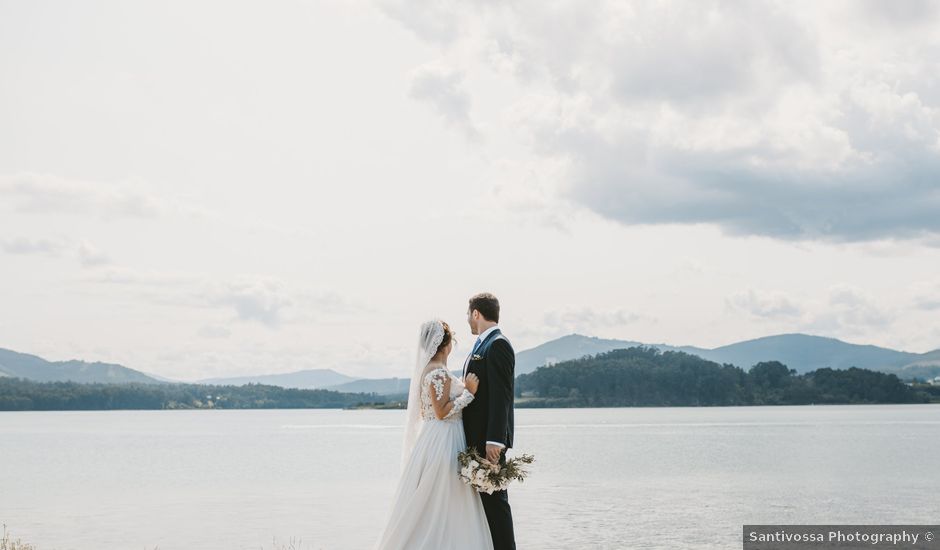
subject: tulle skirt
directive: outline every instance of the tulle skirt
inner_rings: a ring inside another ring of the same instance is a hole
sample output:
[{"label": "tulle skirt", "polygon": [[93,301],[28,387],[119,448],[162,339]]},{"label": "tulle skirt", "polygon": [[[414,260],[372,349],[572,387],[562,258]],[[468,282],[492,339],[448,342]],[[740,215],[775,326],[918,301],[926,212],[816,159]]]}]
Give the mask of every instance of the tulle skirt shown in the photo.
[{"label": "tulle skirt", "polygon": [[477,492],[459,479],[457,455],[467,447],[461,420],[457,418],[444,421],[436,420],[425,421],[400,478],[387,524],[376,546],[376,550],[491,550],[493,545],[481,500]]}]

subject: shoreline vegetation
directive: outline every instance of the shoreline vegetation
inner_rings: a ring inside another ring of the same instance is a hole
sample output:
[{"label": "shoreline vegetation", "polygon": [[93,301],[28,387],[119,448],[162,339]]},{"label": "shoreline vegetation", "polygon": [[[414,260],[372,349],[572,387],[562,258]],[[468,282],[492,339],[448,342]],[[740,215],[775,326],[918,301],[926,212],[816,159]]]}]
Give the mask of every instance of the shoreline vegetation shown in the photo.
[{"label": "shoreline vegetation", "polygon": [[[10,534],[8,533],[6,524],[3,524],[3,530],[0,536],[0,550],[40,550],[34,544],[23,542],[20,538],[12,539]],[[291,537],[287,542],[279,543],[275,536],[272,540],[272,550],[302,550],[306,547],[297,546],[303,542],[298,538]],[[155,546],[153,550],[159,550],[159,546]],[[264,550],[263,546],[258,550]]]},{"label": "shoreline vegetation", "polygon": [[[896,375],[852,367],[844,370],[824,368],[801,374],[777,361],[761,362],[746,370],[730,364],[719,364],[685,352],[661,351],[654,347],[637,346],[540,367],[533,372],[517,376],[515,384],[516,408],[803,405],[816,404],[871,404],[940,403],[940,386],[925,384],[905,384]],[[311,408],[340,409],[403,409],[407,396],[340,392],[318,389],[296,389],[253,383],[242,385],[175,384],[40,382],[8,377],[0,379],[0,411],[79,410],[268,409]]]},{"label": "shoreline vegetation", "polygon": [[6,524],[3,524],[3,528],[2,535],[0,535],[0,550],[38,550],[34,545],[23,542],[20,538],[12,539],[10,534],[8,533]]}]

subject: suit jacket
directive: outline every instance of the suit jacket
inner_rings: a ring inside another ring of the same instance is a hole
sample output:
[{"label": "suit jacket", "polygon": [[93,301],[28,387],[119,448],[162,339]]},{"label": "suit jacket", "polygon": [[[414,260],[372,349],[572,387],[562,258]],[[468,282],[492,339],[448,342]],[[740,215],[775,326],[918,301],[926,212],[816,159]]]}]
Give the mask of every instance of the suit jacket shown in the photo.
[{"label": "suit jacket", "polygon": [[510,342],[496,329],[481,343],[477,351],[470,359],[466,371],[477,375],[480,382],[474,399],[463,411],[463,426],[468,445],[475,446],[480,453],[485,455],[486,440],[504,443],[507,449],[512,447],[514,424],[513,412],[514,398],[514,376],[515,354]]}]

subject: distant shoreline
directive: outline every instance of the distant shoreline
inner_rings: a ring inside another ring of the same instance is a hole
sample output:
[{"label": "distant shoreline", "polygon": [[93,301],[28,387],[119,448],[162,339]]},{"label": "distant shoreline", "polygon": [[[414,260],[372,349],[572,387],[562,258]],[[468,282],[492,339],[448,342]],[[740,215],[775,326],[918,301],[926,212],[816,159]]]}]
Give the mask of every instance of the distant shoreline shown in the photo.
[{"label": "distant shoreline", "polygon": [[[516,402],[515,409],[539,410],[558,409],[580,410],[593,409],[599,410],[614,409],[707,409],[730,408],[760,408],[803,407],[864,406],[932,406],[940,405],[940,400],[928,402],[908,403],[822,403],[800,404],[762,404],[740,405],[643,405],[621,406],[543,406],[526,402]],[[342,411],[389,410],[405,410],[401,407],[378,405],[372,406],[364,405],[353,407],[279,407],[230,409],[220,408],[188,408],[165,409],[155,408],[151,409],[133,408],[85,409],[42,409],[0,410],[0,414],[22,412],[96,412],[119,411],[123,412],[142,411],[202,411],[297,410]]]},{"label": "distant shoreline", "polygon": [[[897,404],[923,404],[940,403],[940,386],[926,383],[904,383],[896,375],[853,367],[844,370],[824,368],[801,374],[777,361],[761,362],[745,370],[730,364],[721,365],[684,352],[660,352],[657,348],[635,347],[541,367],[532,372],[515,377],[515,408],[627,408]],[[0,377],[0,411],[152,410],[319,409],[350,410],[404,410],[407,397],[401,394],[349,393],[323,389],[301,389],[255,383],[232,385],[169,383],[113,383],[39,382],[21,378]]]}]

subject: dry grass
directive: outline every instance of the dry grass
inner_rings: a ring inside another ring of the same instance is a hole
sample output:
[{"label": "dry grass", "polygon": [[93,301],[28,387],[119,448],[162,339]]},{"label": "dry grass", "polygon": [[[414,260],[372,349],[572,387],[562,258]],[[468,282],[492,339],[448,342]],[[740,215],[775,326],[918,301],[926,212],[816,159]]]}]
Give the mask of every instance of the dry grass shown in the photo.
[{"label": "dry grass", "polygon": [[[279,544],[275,538],[272,543],[274,545],[271,550],[305,550],[312,547],[303,546],[299,546],[301,539],[296,540],[292,537],[286,544]],[[263,546],[260,550],[264,550]]]},{"label": "dry grass", "polygon": [[[37,550],[37,547],[32,544],[26,543],[18,539],[12,539],[10,534],[8,533],[6,524],[3,524],[3,533],[0,539],[0,550]],[[305,547],[300,546],[301,539],[294,539],[293,537],[286,543],[279,543],[275,537],[272,542],[273,546],[270,550],[305,550]],[[158,547],[154,547],[154,550],[158,550]],[[264,550],[263,546],[260,550]]]},{"label": "dry grass", "polygon": [[6,524],[3,524],[3,531],[2,538],[0,538],[0,550],[36,550],[36,547],[31,544],[25,543],[18,539],[12,539],[6,529]]}]

